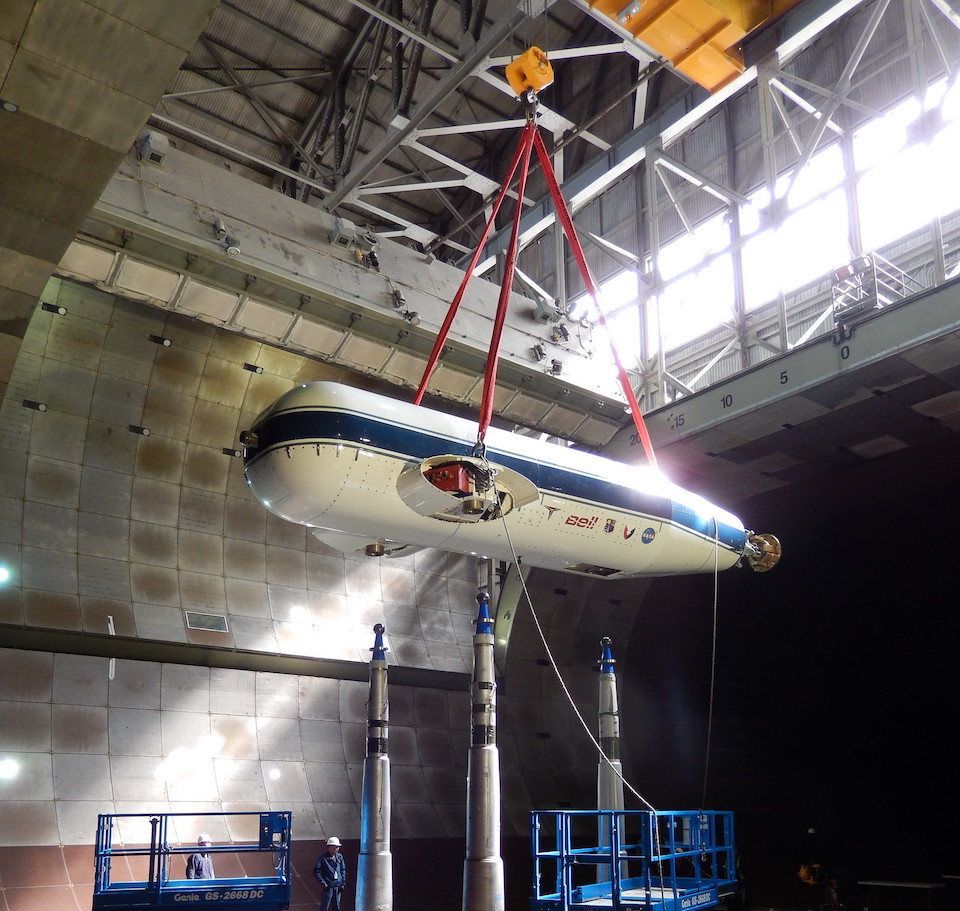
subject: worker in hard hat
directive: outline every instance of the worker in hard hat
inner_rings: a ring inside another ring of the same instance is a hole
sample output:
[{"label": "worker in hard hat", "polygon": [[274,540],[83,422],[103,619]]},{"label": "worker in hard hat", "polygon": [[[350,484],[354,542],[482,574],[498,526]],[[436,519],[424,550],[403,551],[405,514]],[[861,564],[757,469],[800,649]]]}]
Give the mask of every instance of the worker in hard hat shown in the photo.
[{"label": "worker in hard hat", "polygon": [[341,843],[338,837],[332,836],[327,839],[326,846],[326,852],[317,859],[314,869],[315,876],[322,886],[322,893],[320,903],[320,911],[340,911],[340,895],[346,883],[346,872],[344,860],[340,853]]},{"label": "worker in hard hat", "polygon": [[197,841],[200,850],[190,855],[187,861],[186,874],[187,879],[211,879],[215,877],[211,853],[203,850],[211,845],[210,835],[200,834]]}]

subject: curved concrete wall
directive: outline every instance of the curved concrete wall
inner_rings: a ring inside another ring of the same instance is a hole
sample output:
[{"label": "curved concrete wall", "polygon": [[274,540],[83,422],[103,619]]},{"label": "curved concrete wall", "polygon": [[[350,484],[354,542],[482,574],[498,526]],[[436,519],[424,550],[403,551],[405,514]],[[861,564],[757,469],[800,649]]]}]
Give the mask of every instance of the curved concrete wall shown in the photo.
[{"label": "curved concrete wall", "polygon": [[[391,667],[419,673],[415,686],[390,682],[396,837],[462,836],[477,568],[473,560],[432,550],[397,560],[351,559],[325,551],[304,529],[275,519],[248,494],[239,459],[226,453],[255,414],[296,382],[340,375],[321,364],[70,281],[52,280],[42,300],[66,308],[64,315],[36,306],[0,415],[0,559],[13,576],[0,590],[0,645],[8,645],[0,703],[5,753],[20,762],[21,776],[0,784],[0,799],[19,822],[0,834],[9,846],[89,843],[98,812],[265,805],[297,811],[297,837],[359,833],[358,776],[363,757],[367,664],[374,622],[388,626]],[[520,609],[501,686],[500,722],[506,834],[526,835],[530,807],[591,805],[597,761],[547,663],[528,611]],[[627,639],[638,599],[622,605],[623,586],[538,572],[529,581],[541,620],[590,727],[595,728],[597,642],[603,634]],[[223,618],[226,632],[190,628],[188,611]],[[169,348],[150,340],[151,335],[171,339]],[[110,654],[121,654],[109,679]],[[42,401],[45,412],[22,405]]]},{"label": "curved concrete wall", "polygon": [[[3,533],[0,554],[18,584],[4,589],[1,619],[7,624],[106,635],[110,616],[118,637],[351,661],[367,661],[373,624],[383,619],[385,605],[391,605],[390,637],[395,659],[404,666],[469,673],[477,572],[473,561],[435,552],[394,560],[347,559],[326,550],[303,529],[272,517],[246,490],[240,460],[223,452],[237,448],[238,433],[264,407],[295,383],[325,375],[321,364],[79,285],[52,280],[43,299],[67,308],[63,316],[38,308],[28,330],[0,416]],[[226,618],[226,632],[189,628],[186,611]],[[44,403],[45,413],[21,405],[24,400]],[[151,342],[150,335],[171,339],[170,348]],[[246,362],[264,368],[260,375],[243,368]],[[149,437],[132,431],[130,427],[148,428]]]}]

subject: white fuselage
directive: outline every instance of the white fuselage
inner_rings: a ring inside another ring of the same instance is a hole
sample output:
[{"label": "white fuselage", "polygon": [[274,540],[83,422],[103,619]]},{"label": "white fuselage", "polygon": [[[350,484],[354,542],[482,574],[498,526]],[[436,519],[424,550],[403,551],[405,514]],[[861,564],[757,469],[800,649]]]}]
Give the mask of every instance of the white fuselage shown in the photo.
[{"label": "white fuselage", "polygon": [[658,470],[630,465],[490,427],[485,438],[485,459],[503,470],[503,477],[521,478],[528,502],[487,521],[453,521],[424,514],[399,494],[419,465],[434,456],[470,456],[476,443],[476,425],[470,421],[351,387],[325,382],[296,386],[261,414],[251,428],[258,441],[245,450],[245,474],[251,491],[273,514],[313,528],[318,538],[344,549],[361,549],[372,543],[429,547],[560,570],[614,578],[703,572],[732,567],[744,552],[748,535],[738,518],[672,483]]}]

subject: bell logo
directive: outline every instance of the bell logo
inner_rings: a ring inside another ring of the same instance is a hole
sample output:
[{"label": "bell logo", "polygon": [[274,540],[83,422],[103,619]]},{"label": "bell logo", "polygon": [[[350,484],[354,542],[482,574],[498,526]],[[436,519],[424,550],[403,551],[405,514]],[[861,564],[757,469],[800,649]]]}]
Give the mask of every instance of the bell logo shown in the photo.
[{"label": "bell logo", "polygon": [[593,528],[596,524],[598,520],[598,516],[588,517],[580,517],[573,515],[567,517],[564,524],[584,528]]}]

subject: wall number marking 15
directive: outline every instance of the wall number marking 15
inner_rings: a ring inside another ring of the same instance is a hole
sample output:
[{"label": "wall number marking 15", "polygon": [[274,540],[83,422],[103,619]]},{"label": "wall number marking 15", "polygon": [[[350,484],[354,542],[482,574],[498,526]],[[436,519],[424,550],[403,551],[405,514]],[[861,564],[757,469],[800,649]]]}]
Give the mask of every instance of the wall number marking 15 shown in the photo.
[{"label": "wall number marking 15", "polygon": [[[685,414],[682,412],[670,412],[666,419],[667,426],[671,429],[678,430],[684,426],[685,420]],[[733,407],[734,403],[734,397],[732,393],[726,393],[720,397],[721,409],[727,409]],[[789,381],[789,375],[787,370],[782,370],[779,374],[779,385],[786,385]],[[630,446],[641,445],[641,441],[638,433],[633,433],[630,437]]]}]

